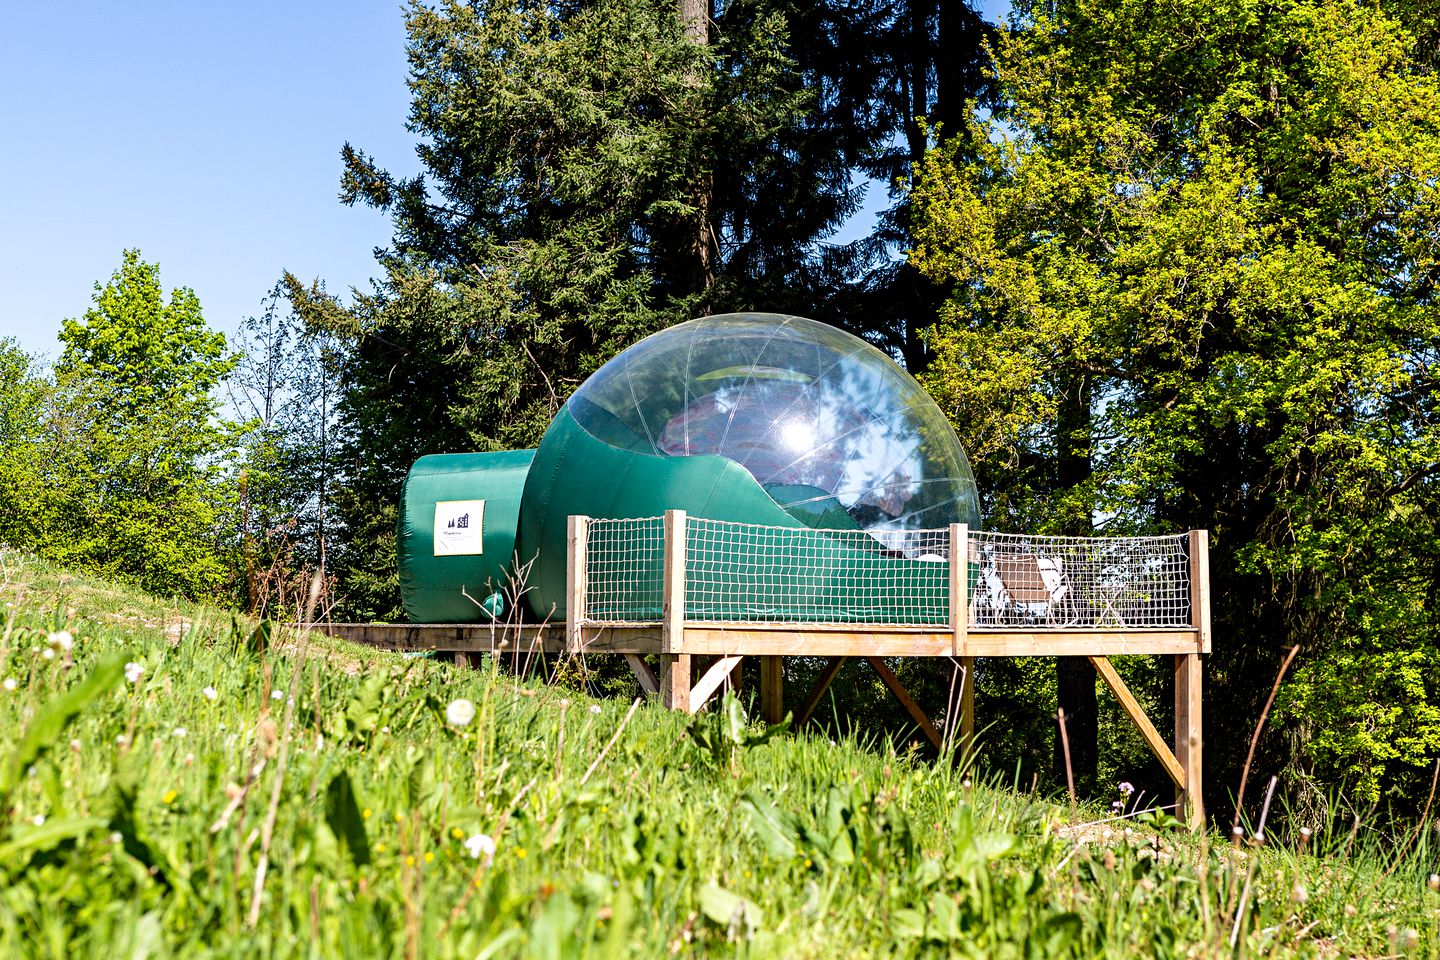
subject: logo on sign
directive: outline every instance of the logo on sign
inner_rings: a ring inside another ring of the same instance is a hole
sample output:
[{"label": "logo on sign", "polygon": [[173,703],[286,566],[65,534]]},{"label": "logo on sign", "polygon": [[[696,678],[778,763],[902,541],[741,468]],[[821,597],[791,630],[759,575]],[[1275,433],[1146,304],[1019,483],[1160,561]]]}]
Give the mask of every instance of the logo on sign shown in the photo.
[{"label": "logo on sign", "polygon": [[483,532],[484,500],[466,500],[462,501],[438,501],[435,507],[434,534],[434,556],[477,555],[483,553]]}]

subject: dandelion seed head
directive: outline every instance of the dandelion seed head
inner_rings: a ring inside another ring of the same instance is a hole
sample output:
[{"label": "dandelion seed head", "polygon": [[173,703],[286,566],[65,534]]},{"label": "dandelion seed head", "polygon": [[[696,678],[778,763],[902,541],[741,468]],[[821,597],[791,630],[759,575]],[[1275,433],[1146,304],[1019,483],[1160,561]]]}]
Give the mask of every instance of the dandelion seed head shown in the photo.
[{"label": "dandelion seed head", "polygon": [[474,859],[484,858],[487,864],[492,860],[496,851],[496,844],[490,836],[478,833],[471,836],[465,840],[465,846],[470,856]]},{"label": "dandelion seed head", "polygon": [[76,739],[71,739],[69,742],[69,747],[72,752],[79,753],[82,748],[82,744],[80,740]]},{"label": "dandelion seed head", "polygon": [[205,686],[201,692],[205,699],[212,702],[216,700],[218,696],[218,691],[212,686]]},{"label": "dandelion seed head", "polygon": [[41,656],[46,660],[53,660],[56,654],[54,648],[47,647],[42,651]]},{"label": "dandelion seed head", "polygon": [[602,709],[597,703],[589,708],[589,713],[597,715],[602,712]]},{"label": "dandelion seed head", "polygon": [[47,642],[52,649],[55,650],[68,653],[73,649],[74,641],[73,635],[68,630],[52,631],[47,636]]},{"label": "dandelion seed head", "polygon": [[6,677],[0,685],[7,692],[13,692],[17,687],[17,681],[12,677]]},{"label": "dandelion seed head", "polygon": [[471,723],[475,717],[476,709],[472,701],[464,698],[459,698],[449,703],[446,709],[446,716],[447,722],[456,727],[464,727]]},{"label": "dandelion seed head", "polygon": [[1436,874],[1432,873],[1428,878],[1428,886],[1431,891],[1440,891],[1440,874]]},{"label": "dandelion seed head", "polygon": [[36,814],[31,821],[35,827],[43,826],[46,821],[44,814]]}]

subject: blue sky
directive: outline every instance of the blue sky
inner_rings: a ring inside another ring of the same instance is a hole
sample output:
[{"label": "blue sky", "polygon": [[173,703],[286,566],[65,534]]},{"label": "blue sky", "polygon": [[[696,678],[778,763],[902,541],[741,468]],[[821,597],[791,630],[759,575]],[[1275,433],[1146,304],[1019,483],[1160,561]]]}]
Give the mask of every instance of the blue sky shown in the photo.
[{"label": "blue sky", "polygon": [[[63,4],[7,3],[0,28],[0,245],[0,337],[15,336],[28,351],[56,354],[61,319],[81,316],[90,305],[93,286],[110,278],[127,246],[160,265],[166,288],[184,285],[196,290],[210,326],[231,333],[245,316],[259,313],[263,297],[286,268],[306,280],[322,278],[334,293],[365,285],[375,272],[372,251],[390,236],[387,219],[369,208],[346,208],[337,201],[341,145],[348,139],[398,175],[417,171],[412,138],[403,128],[408,106],[402,10],[398,3],[326,2],[221,4],[134,0],[124,4],[77,1]],[[980,6],[992,20],[1009,8],[1006,0],[984,0]]]}]

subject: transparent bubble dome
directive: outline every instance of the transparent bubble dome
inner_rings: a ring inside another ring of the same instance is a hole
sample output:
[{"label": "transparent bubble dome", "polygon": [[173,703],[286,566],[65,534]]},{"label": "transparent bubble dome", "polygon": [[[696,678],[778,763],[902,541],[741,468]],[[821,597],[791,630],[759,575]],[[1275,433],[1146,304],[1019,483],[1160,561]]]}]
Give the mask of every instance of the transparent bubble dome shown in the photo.
[{"label": "transparent bubble dome", "polygon": [[720,455],[744,467],[776,502],[805,524],[822,529],[864,529],[884,541],[884,532],[939,528],[954,522],[978,523],[978,494],[972,471],[955,433],[933,400],[903,369],[877,348],[836,328],[801,317],[746,312],[708,317],[676,325],[635,344],[594,373],[568,401],[572,416],[593,437],[615,447],[658,456]]}]

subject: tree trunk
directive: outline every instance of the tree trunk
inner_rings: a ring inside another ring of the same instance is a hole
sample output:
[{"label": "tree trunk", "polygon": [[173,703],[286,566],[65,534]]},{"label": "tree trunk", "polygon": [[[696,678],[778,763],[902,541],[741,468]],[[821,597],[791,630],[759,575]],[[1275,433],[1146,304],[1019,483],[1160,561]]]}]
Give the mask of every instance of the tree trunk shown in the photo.
[{"label": "tree trunk", "polygon": [[[1094,788],[1098,767],[1098,710],[1095,669],[1086,657],[1057,657],[1056,663],[1057,701],[1064,713],[1069,749],[1069,772],[1073,774],[1077,792],[1088,793]],[[1085,375],[1068,374],[1063,376],[1060,385],[1060,408],[1057,420],[1057,494],[1067,492],[1087,482],[1091,475],[1091,421],[1092,385]],[[1093,533],[1092,519],[1088,512],[1062,518],[1062,532],[1069,535],[1088,535]],[[1054,755],[1056,779],[1063,783],[1067,774],[1064,745],[1057,731]]]},{"label": "tree trunk", "polygon": [[[694,208],[692,213],[672,223],[669,229],[662,230],[659,258],[664,265],[662,273],[674,292],[681,296],[710,291],[716,280],[717,268],[715,257],[718,245],[712,226],[713,175],[709,169],[694,170],[691,176],[690,204]],[[687,36],[694,44],[709,46],[710,0],[678,0],[678,14]],[[697,83],[706,82],[706,78],[697,77]],[[700,313],[709,312],[702,303]]]},{"label": "tree trunk", "polygon": [[694,42],[700,45],[708,45],[709,8],[709,0],[679,0],[679,15],[682,23],[686,29],[687,36]]}]

